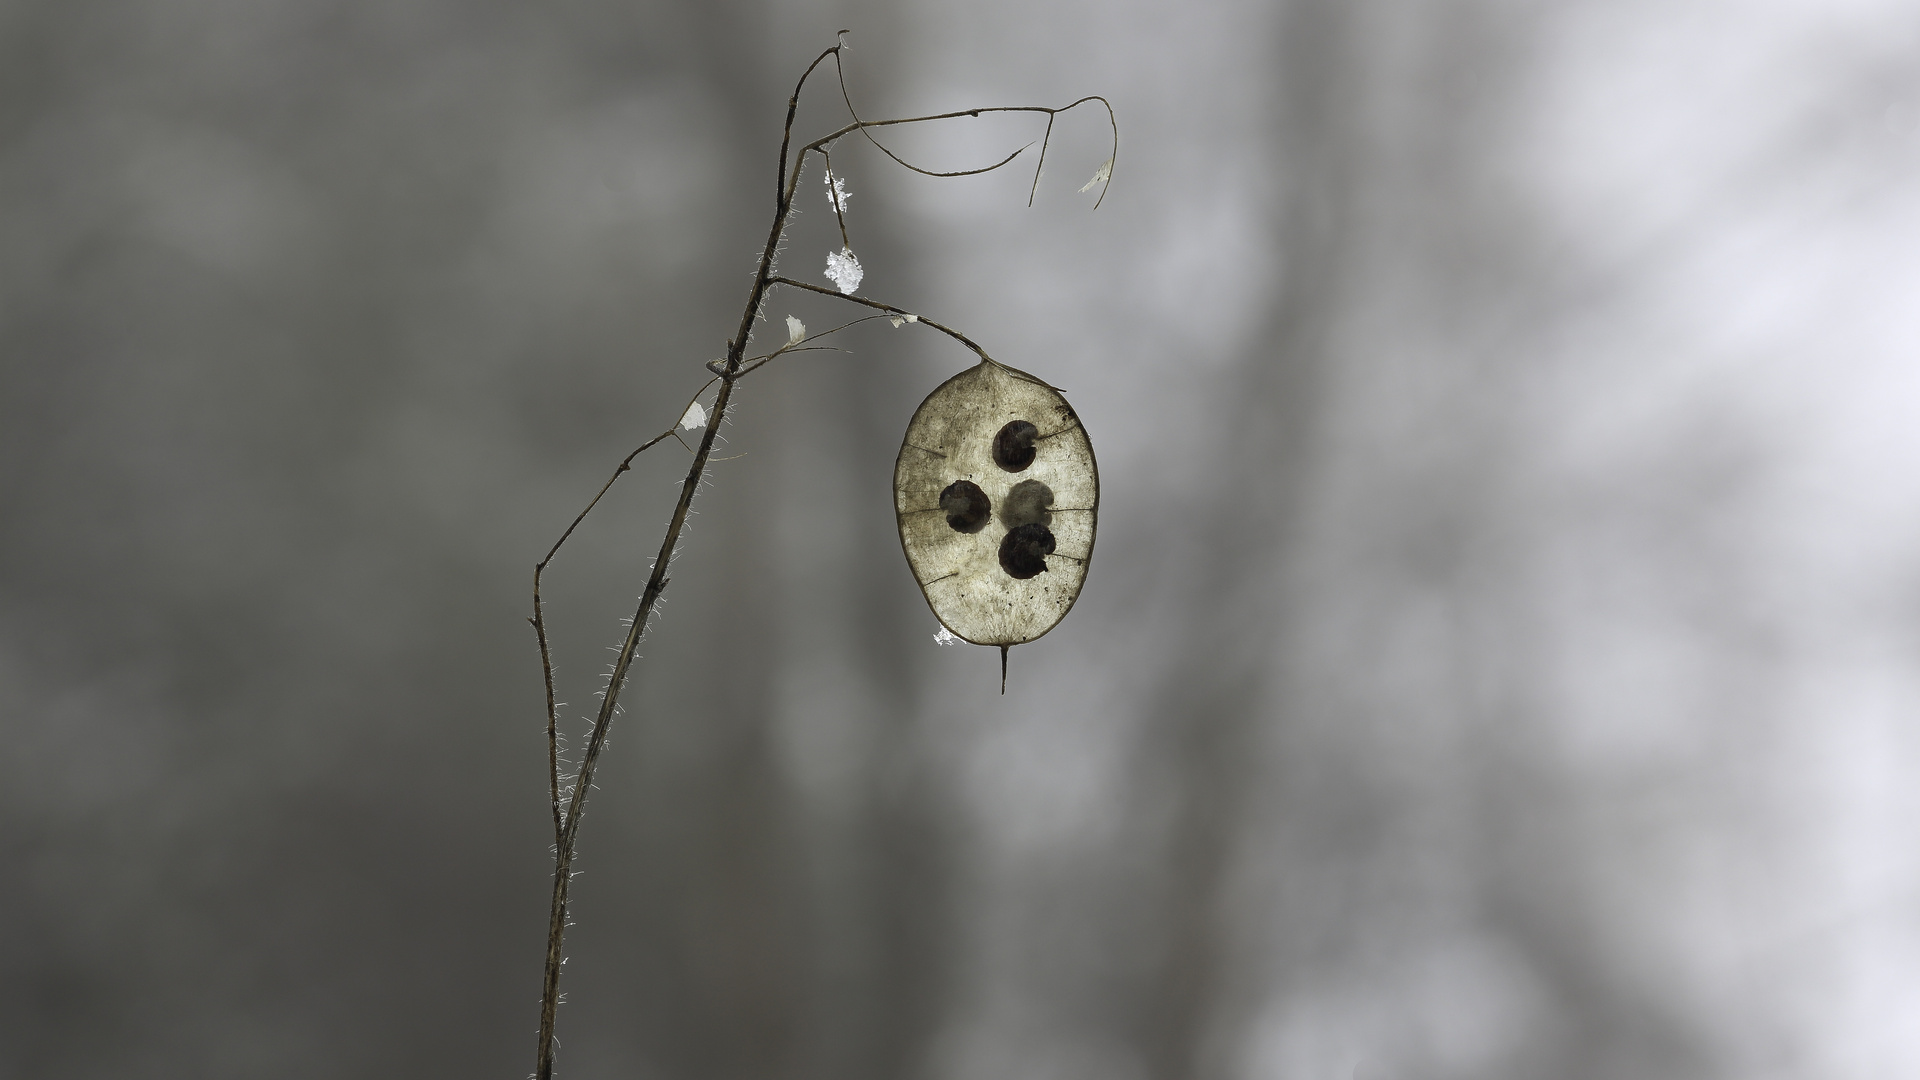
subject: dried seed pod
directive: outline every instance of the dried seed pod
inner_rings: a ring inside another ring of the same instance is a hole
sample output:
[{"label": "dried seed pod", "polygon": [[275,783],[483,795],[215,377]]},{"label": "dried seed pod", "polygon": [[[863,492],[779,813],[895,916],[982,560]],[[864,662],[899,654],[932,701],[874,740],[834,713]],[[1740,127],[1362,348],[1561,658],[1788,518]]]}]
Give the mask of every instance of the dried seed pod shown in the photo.
[{"label": "dried seed pod", "polygon": [[[912,416],[896,465],[895,496],[901,542],[910,566],[937,618],[954,634],[971,643],[1005,648],[1037,639],[1058,624],[1079,596],[1094,543],[1099,478],[1091,444],[1078,418],[1059,391],[1030,375],[988,360],[936,387]],[[976,492],[993,511],[983,514]]]}]

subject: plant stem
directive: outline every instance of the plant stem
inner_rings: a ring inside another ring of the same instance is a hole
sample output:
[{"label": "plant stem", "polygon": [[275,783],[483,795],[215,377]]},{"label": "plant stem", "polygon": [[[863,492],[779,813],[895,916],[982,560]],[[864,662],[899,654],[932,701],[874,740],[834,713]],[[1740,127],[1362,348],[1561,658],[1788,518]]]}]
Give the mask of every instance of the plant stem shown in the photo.
[{"label": "plant stem", "polygon": [[[875,121],[859,120],[841,74],[841,91],[854,122],[801,147],[789,170],[793,126],[801,92],[812,73],[831,55],[838,69],[840,45],[823,51],[804,72],[790,97],[780,150],[773,221],[738,329],[728,342],[725,361],[709,363],[721,384],[635,613],[608,680],[604,696],[568,797],[563,798],[553,669],[541,598],[542,575],[558,551],[638,454],[672,436],[678,438],[677,424],[631,453],[539,563],[534,572],[532,624],[538,638],[545,681],[549,759],[549,793],[555,831],[555,866],[543,984],[536,1080],[552,1080],[556,1043],[554,1039],[571,877],[584,805],[639,643],[656,604],[669,583],[668,572],[694,498],[704,478],[715,439],[726,418],[734,386],[740,378],[788,349],[784,348],[743,370],[746,346],[770,286],[778,284],[829,295],[885,312],[908,316],[906,310],[774,275],[773,266],[808,152],[826,155],[829,145],[857,130],[890,158],[913,171],[932,176],[970,176],[1000,168],[1019,155],[1019,149],[991,167],[953,172],[934,172],[911,165],[877,142],[866,129],[1001,112],[1047,113],[1049,139],[1054,115],[1093,100],[1112,108],[1103,97],[1088,97],[1061,108],[1029,106],[983,108],[928,116]],[[975,342],[949,327],[915,315],[918,321],[956,340],[989,362],[994,362]],[[835,207],[845,245],[844,216],[836,198]]]},{"label": "plant stem", "polygon": [[[786,166],[800,90],[821,61],[839,51],[838,45],[823,52],[802,76],[790,98],[780,154],[780,180],[773,223],[738,330],[728,344],[721,385],[632,622],[617,657],[562,822],[558,813],[557,733],[552,722],[551,664],[546,662],[548,680],[550,761],[558,834],[544,978],[536,1080],[551,1080],[554,1061],[554,1036],[569,891],[582,811],[625,681],[652,610],[668,584],[667,573],[692,503],[703,479],[713,444],[725,417],[750,333],[769,283],[778,244],[788,218],[794,190],[804,163],[804,151],[788,179]],[[543,664],[548,658],[542,633]],[[536,619],[539,614],[536,575]]]}]

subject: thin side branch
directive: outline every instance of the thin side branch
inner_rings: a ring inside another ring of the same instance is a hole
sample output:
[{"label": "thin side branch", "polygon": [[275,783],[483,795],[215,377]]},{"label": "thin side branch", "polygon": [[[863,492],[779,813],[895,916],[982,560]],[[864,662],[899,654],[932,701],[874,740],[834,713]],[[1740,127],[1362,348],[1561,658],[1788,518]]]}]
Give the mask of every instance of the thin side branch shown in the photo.
[{"label": "thin side branch", "polygon": [[[541,589],[544,572],[563,545],[639,455],[670,436],[677,437],[678,420],[674,426],[643,444],[624,458],[607,481],[566,529],[535,568],[533,587],[533,616],[529,621],[535,629],[541,655],[547,707],[547,737],[549,753],[550,793],[556,845],[560,842],[563,827],[558,745],[557,710],[551,652],[545,626]],[[710,379],[690,398],[689,407],[717,380]]]},{"label": "thin side branch", "polygon": [[[854,123],[821,140],[827,144],[854,130],[859,130],[864,137],[891,160],[913,172],[936,177],[953,177],[975,175],[995,170],[1010,162],[1032,144],[1022,147],[995,164],[978,169],[942,172],[923,169],[908,162],[875,139],[868,128],[955,118],[963,116],[976,117],[985,112],[1041,112],[1048,115],[1048,124],[1030,192],[1029,207],[1033,202],[1044,161],[1046,148],[1057,116],[1090,101],[1099,101],[1107,110],[1112,131],[1112,151],[1107,163],[1108,173],[1094,207],[1098,209],[1111,182],[1111,170],[1117,159],[1117,121],[1110,102],[1102,96],[1090,95],[1058,108],[1031,106],[996,107],[917,117],[868,122],[860,120],[846,86],[844,68],[836,52],[835,61],[839,90]],[[821,143],[816,143],[806,149],[812,149]]]},{"label": "thin side branch", "polygon": [[836,347],[809,344],[847,329],[861,323],[890,317],[886,314],[878,314],[854,319],[825,331],[807,336],[798,341],[784,345],[771,353],[749,358],[745,361],[736,378],[742,378],[784,355],[809,351],[847,351]]},{"label": "thin side branch", "polygon": [[837,291],[782,276],[776,276],[770,279],[770,284],[787,286],[834,297],[838,299],[872,308],[895,315],[913,315],[916,322],[947,335],[974,352],[985,361],[998,364],[978,344],[954,329],[902,308],[856,296],[842,294]]},{"label": "thin side branch", "polygon": [[[1032,143],[1015,150],[1005,158],[995,164],[976,169],[952,171],[933,171],[913,165],[876,140],[866,129],[866,124],[859,127],[866,140],[896,163],[913,172],[933,177],[948,178],[977,175],[993,171],[1009,163]],[[849,113],[858,125],[860,120],[845,83],[844,68],[836,55],[835,61],[841,94]]]},{"label": "thin side branch", "polygon": [[1044,167],[1044,161],[1057,115],[1049,115],[1046,131],[1041,142],[1041,149],[1036,166],[1032,183],[1030,187],[1029,208],[1033,205],[1037,192],[1037,186]]}]

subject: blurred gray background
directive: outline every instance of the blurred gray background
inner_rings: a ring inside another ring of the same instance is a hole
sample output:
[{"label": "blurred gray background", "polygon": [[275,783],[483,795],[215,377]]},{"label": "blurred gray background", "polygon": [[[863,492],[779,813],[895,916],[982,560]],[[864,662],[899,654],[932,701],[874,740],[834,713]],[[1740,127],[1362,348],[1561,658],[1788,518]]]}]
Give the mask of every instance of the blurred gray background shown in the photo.
[{"label": "blurred gray background", "polygon": [[[1903,0],[1472,0],[1165,4],[354,0],[11,0],[0,16],[0,1075],[26,1077],[520,1077],[532,1067],[550,861],[539,667],[526,619],[531,565],[624,453],[673,419],[734,327],[768,223],[781,110],[798,71],[847,26],[849,85],[868,116],[1109,95],[1121,117],[1121,157],[1104,207],[1075,192],[1108,154],[1099,113],[1063,119],[1032,210],[1024,167],[957,182],[913,177],[852,142],[839,157],[866,294],[927,313],[1068,390],[1102,455],[1103,533],[1081,605],[1051,637],[1015,651],[1004,699],[993,650],[941,647],[893,536],[890,465],[912,407],[969,357],[930,331],[874,326],[750,379],[635,681],[587,816],[560,1035],[566,1077],[1055,1080],[1878,1079],[1920,1075],[1920,424],[1920,15]],[[550,593],[565,711],[576,732],[660,536],[686,452],[652,450],[556,563]],[[1032,119],[981,119],[895,138],[930,168],[970,168],[1039,136]],[[781,268],[817,282],[837,238],[813,172]],[[830,298],[775,296],[760,340],[841,314]],[[800,120],[816,133],[842,119],[826,83]]]}]

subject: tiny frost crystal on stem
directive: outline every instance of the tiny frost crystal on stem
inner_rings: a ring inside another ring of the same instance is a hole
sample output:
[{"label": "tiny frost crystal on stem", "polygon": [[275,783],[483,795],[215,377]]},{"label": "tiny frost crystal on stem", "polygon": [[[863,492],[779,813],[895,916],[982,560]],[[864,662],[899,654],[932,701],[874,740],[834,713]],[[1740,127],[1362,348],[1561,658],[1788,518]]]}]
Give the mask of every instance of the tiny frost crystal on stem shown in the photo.
[{"label": "tiny frost crystal on stem", "polygon": [[[828,253],[826,275],[844,295],[851,295],[857,290],[863,279],[864,273],[858,259],[848,246],[844,246],[839,253]],[[828,202],[838,218],[843,216],[849,200],[844,178],[834,174],[829,167],[823,174]],[[841,228],[844,239],[845,227],[843,221]]]},{"label": "tiny frost crystal on stem", "polygon": [[857,290],[865,274],[859,261],[850,248],[844,246],[840,252],[828,254],[826,275],[843,294],[851,295]]}]

